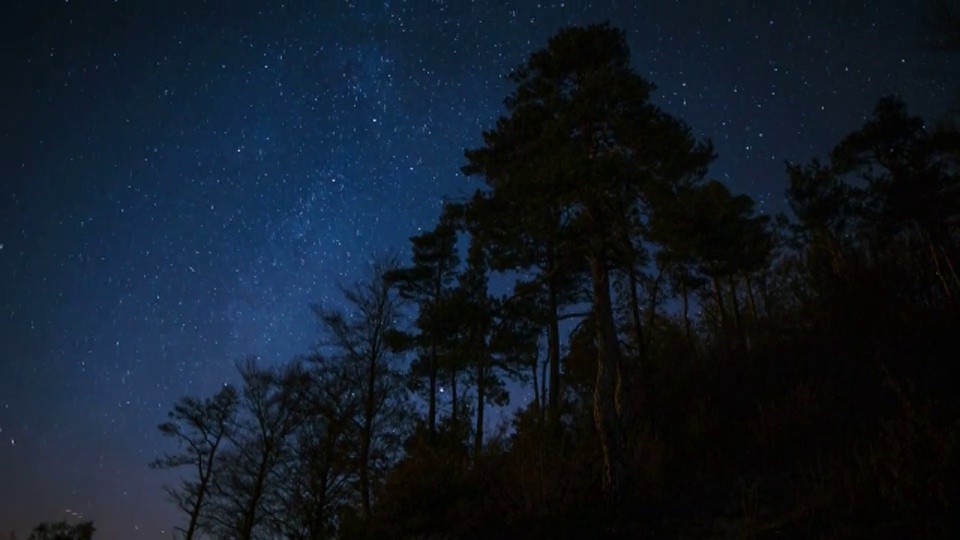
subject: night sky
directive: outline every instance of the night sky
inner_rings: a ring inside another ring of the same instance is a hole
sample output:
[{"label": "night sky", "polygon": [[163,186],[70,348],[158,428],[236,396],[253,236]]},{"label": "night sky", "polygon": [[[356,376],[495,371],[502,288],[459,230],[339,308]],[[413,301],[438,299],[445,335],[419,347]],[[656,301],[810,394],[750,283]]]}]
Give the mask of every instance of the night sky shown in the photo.
[{"label": "night sky", "polygon": [[206,395],[235,376],[234,361],[252,353],[276,363],[308,351],[320,335],[308,304],[338,305],[337,283],[361,278],[371,257],[395,247],[407,258],[408,237],[435,223],[444,196],[463,196],[479,186],[459,173],[464,147],[474,147],[502,111],[501,100],[512,89],[502,77],[563,26],[608,20],[627,31],[636,69],[659,87],[653,100],[714,141],[720,157],[710,175],[758,198],[768,212],[783,208],[784,162],[821,155],[864,120],[881,94],[900,92],[914,112],[932,118],[950,106],[957,60],[924,49],[925,14],[908,10],[924,2],[749,2],[507,1],[422,0],[243,2],[60,1],[23,0],[3,10],[0,146],[0,535],[26,531],[41,520],[94,519],[100,540],[168,538],[179,518],[160,488],[169,476],[148,469],[147,464],[170,446],[155,429],[174,401],[185,394]]}]

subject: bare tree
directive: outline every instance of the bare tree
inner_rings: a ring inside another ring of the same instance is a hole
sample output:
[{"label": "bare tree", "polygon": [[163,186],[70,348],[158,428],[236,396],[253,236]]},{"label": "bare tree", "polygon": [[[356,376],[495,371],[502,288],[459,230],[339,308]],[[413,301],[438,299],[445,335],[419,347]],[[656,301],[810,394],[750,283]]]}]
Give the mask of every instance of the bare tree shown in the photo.
[{"label": "bare tree", "polygon": [[304,416],[294,438],[291,458],[282,464],[284,481],[280,486],[279,495],[267,511],[272,529],[283,537],[295,540],[312,540],[332,537],[338,528],[339,514],[343,509],[357,506],[357,477],[355,463],[357,434],[361,403],[355,391],[355,378],[344,362],[313,354],[304,360],[311,378],[302,406]]},{"label": "bare tree", "polygon": [[291,459],[294,436],[303,418],[302,404],[304,394],[309,385],[309,379],[299,362],[276,368],[260,367],[253,358],[241,362],[238,366],[243,383],[240,405],[241,409],[234,427],[228,433],[230,448],[220,456],[226,465],[218,468],[212,496],[209,529],[214,535],[246,540],[251,540],[267,518],[266,509],[272,506],[271,502],[278,497],[277,491],[288,479],[283,477],[285,459]]},{"label": "bare tree", "polygon": [[371,493],[391,456],[391,450],[399,447],[399,432],[395,427],[404,413],[403,404],[406,398],[401,375],[395,364],[396,358],[387,344],[388,336],[395,330],[399,317],[399,301],[385,277],[397,268],[396,259],[383,259],[372,264],[372,275],[369,279],[341,289],[347,304],[347,311],[325,309],[321,306],[314,306],[314,311],[322,325],[325,335],[324,346],[344,364],[345,373],[354,380],[354,391],[360,402],[360,409],[358,419],[356,464],[361,512],[365,518],[371,516]]},{"label": "bare tree", "polygon": [[203,400],[192,397],[185,397],[179,400],[168,414],[169,421],[159,424],[159,430],[164,436],[176,439],[179,453],[168,453],[149,464],[153,469],[193,468],[196,476],[181,479],[179,486],[166,488],[170,500],[182,511],[189,515],[186,528],[176,527],[185,540],[191,540],[197,536],[203,513],[214,476],[215,464],[236,416],[239,399],[238,392],[234,387],[226,385],[211,398]]}]

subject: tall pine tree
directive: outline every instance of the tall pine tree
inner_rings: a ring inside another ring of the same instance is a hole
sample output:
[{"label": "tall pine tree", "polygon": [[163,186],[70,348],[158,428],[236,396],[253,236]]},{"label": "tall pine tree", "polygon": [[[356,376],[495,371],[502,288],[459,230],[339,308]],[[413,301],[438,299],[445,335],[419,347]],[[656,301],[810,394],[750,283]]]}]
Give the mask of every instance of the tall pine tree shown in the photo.
[{"label": "tall pine tree", "polygon": [[418,357],[410,367],[415,377],[427,379],[426,395],[428,404],[427,427],[431,436],[436,433],[438,384],[441,373],[441,357],[445,342],[445,321],[442,316],[442,303],[452,287],[460,260],[456,248],[458,235],[456,221],[446,212],[435,228],[411,238],[413,252],[411,266],[391,270],[385,273],[385,282],[397,288],[401,296],[416,303],[419,312],[416,324],[419,333],[395,341],[414,347],[418,352]]},{"label": "tall pine tree", "polygon": [[[515,211],[499,213],[503,229],[520,231],[536,245],[557,247],[549,253],[559,259],[575,257],[589,269],[598,360],[594,393],[594,421],[600,437],[603,459],[603,482],[609,496],[619,497],[623,479],[623,457],[618,405],[619,375],[623,356],[614,321],[609,278],[613,264],[633,251],[640,202],[652,185],[669,183],[701,174],[713,157],[712,147],[696,142],[684,124],[648,103],[653,86],[629,67],[629,52],[623,32],[604,24],[562,30],[509,76],[518,88],[504,101],[511,116],[499,119],[495,130],[484,133],[484,148],[467,151],[465,172],[482,174],[492,190],[491,200],[503,201]],[[550,271],[563,272],[562,265]]]}]

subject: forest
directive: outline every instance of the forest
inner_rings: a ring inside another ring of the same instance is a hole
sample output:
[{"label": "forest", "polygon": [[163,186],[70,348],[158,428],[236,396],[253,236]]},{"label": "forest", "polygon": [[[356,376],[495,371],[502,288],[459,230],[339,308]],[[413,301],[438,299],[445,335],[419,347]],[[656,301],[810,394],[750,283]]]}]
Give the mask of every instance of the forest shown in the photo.
[{"label": "forest", "polygon": [[[411,258],[381,257],[357,283],[342,287],[343,309],[312,305],[323,338],[315,350],[279,366],[249,358],[237,363],[241,382],[208,396],[183,396],[159,427],[170,451],[149,466],[178,471],[181,483],[169,486],[169,499],[181,512],[179,538],[255,539],[522,538],[945,538],[960,533],[958,459],[960,394],[951,373],[960,354],[960,130],[954,121],[926,122],[896,96],[880,97],[864,124],[838,141],[827,158],[785,164],[787,211],[773,216],[759,211],[753,199],[708,176],[716,155],[710,140],[697,140],[690,126],[650,102],[655,86],[632,69],[624,32],[607,24],[564,28],[508,76],[514,88],[504,101],[507,110],[477,148],[465,149],[461,172],[476,190],[471,197],[447,203],[432,229],[409,239]],[[510,420],[491,430],[499,411],[511,411]],[[501,295],[490,283],[512,283]]]}]

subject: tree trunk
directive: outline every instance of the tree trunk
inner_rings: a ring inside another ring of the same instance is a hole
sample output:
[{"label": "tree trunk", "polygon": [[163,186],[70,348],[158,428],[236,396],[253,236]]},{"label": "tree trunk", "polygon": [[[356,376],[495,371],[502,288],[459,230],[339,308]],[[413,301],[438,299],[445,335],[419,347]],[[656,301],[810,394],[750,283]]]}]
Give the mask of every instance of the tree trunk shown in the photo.
[{"label": "tree trunk", "polygon": [[268,470],[268,456],[271,452],[271,448],[266,448],[260,462],[251,494],[243,513],[241,517],[241,527],[239,540],[252,540],[257,510],[262,496]]},{"label": "tree trunk", "polygon": [[655,324],[657,309],[658,293],[660,288],[660,284],[662,276],[662,272],[658,274],[650,293],[650,304],[648,309],[647,332],[645,348],[649,349],[649,346],[653,337],[654,332],[653,331]]},{"label": "tree trunk", "polygon": [[[311,465],[311,473],[314,477],[310,483],[310,488],[315,495],[316,499],[315,504],[310,506],[307,510],[309,517],[306,524],[306,536],[309,538],[320,538],[325,525],[325,517],[328,505],[327,500],[328,469],[324,468],[317,472],[312,470],[316,467]],[[324,456],[329,458],[332,453],[327,446],[324,449]]]},{"label": "tree trunk", "polygon": [[205,478],[199,485],[196,501],[190,513],[188,526],[183,540],[193,540],[196,531],[203,500],[207,486],[207,482]]},{"label": "tree trunk", "polygon": [[618,397],[618,367],[621,362],[621,353],[614,323],[609,285],[609,272],[605,262],[598,256],[594,255],[589,261],[592,275],[593,289],[593,304],[596,330],[597,352],[597,369],[593,400],[593,413],[595,425],[599,434],[603,458],[603,487],[606,494],[612,501],[618,501],[621,495],[624,470],[623,457],[623,437],[620,429],[617,409]]},{"label": "tree trunk", "polygon": [[184,540],[193,540],[194,535],[196,530],[199,517],[200,510],[202,507],[201,503],[206,487],[206,483],[204,482],[200,484],[198,489],[197,502],[191,510],[187,529],[185,533]]},{"label": "tree trunk", "polygon": [[766,277],[762,272],[759,276],[759,281],[758,285],[764,312],[768,318],[777,316],[774,310],[774,306],[771,306],[768,291]]},{"label": "tree trunk", "polygon": [[927,271],[927,260],[925,257],[925,245],[917,245],[914,235],[908,235],[905,239],[909,256],[908,274],[916,281],[917,294],[921,296],[923,305],[930,309],[934,309],[939,306],[938,297],[938,288],[934,283],[931,287],[930,277]]},{"label": "tree trunk", "polygon": [[451,398],[452,402],[451,423],[454,433],[458,433],[458,419],[459,417],[457,388],[456,371],[454,370],[451,374]]},{"label": "tree trunk", "polygon": [[[371,514],[369,470],[368,466],[370,447],[369,437],[364,432],[361,436],[360,454],[358,461],[358,476],[361,499],[361,510],[364,518],[369,518]],[[364,430],[365,432],[367,427],[365,424]]]},{"label": "tree trunk", "polygon": [[758,320],[758,315],[756,307],[755,298],[753,292],[752,282],[749,273],[744,273],[745,284],[749,311],[755,326]]},{"label": "tree trunk", "polygon": [[[430,335],[430,373],[428,415],[428,429],[431,440],[433,439],[436,433],[436,419],[437,381],[439,365],[437,337],[434,335]],[[438,265],[434,276],[433,305],[435,308],[438,304],[443,290],[443,269],[442,265]]]},{"label": "tree trunk", "polygon": [[636,270],[632,266],[628,270],[629,288],[631,317],[632,317],[634,340],[638,355],[642,362],[644,354],[644,342],[637,288]]},{"label": "tree trunk", "polygon": [[731,305],[738,339],[741,352],[745,354],[748,352],[747,342],[740,315],[739,304],[737,297],[737,286],[735,277],[731,275],[729,279],[729,287],[731,298]]},{"label": "tree trunk", "polygon": [[188,526],[183,540],[192,540],[197,531],[199,517],[207,490],[209,486],[216,455],[221,440],[218,436],[210,449],[210,453],[207,456],[205,467],[198,476],[200,481],[198,487],[195,502],[190,512],[190,516]]},{"label": "tree trunk", "polygon": [[717,277],[711,277],[715,302],[717,306],[718,312],[720,331],[720,335],[725,347],[728,357],[731,356],[731,352],[728,333],[728,328],[720,284]]},{"label": "tree trunk", "polygon": [[479,354],[477,366],[477,404],[476,423],[474,447],[474,462],[478,460],[482,449],[484,424],[485,380],[486,376],[485,367],[485,359],[482,353],[477,353]]},{"label": "tree trunk", "polygon": [[942,244],[939,247],[941,253],[943,257],[954,283],[960,288],[960,277],[957,273],[954,265],[947,251]]},{"label": "tree trunk", "polygon": [[428,410],[428,431],[431,438],[436,434],[436,420],[437,380],[437,349],[436,344],[431,345],[429,373],[429,387]]},{"label": "tree trunk", "polygon": [[[544,361],[541,366],[541,405],[546,397],[543,390],[543,386],[547,378],[547,373],[548,363]],[[545,410],[541,409],[540,417],[541,419],[541,424],[545,423]],[[553,426],[557,429],[559,429],[559,405],[557,411],[558,416],[557,421]]]},{"label": "tree trunk", "polygon": [[538,372],[538,362],[535,357],[531,367],[532,375],[532,381],[534,393],[534,405],[538,418],[542,420],[543,416],[543,403],[541,397],[541,390]]},{"label": "tree trunk", "polygon": [[954,304],[952,292],[942,270],[940,261],[933,241],[931,235],[927,232],[927,241],[931,256],[934,266],[934,270],[942,286],[948,305],[952,306]]},{"label": "tree trunk", "polygon": [[[308,529],[308,538],[323,538],[327,525],[326,515],[332,513],[328,503],[329,493],[329,478],[331,470],[331,465],[334,461],[336,453],[335,442],[340,436],[339,429],[332,427],[336,424],[328,423],[326,430],[326,438],[323,448],[323,464],[318,473],[314,485],[314,491],[319,499],[311,510],[312,519]],[[310,468],[316,468],[315,464]]]},{"label": "tree trunk", "polygon": [[560,395],[560,344],[558,314],[557,286],[551,259],[548,265],[548,317],[547,356],[550,378],[549,382],[548,415],[548,422],[555,427],[559,425]]},{"label": "tree trunk", "polygon": [[839,247],[838,248],[837,243],[832,237],[827,240],[831,263],[831,268],[836,278],[843,282],[845,277],[844,266]]},{"label": "tree trunk", "polygon": [[371,504],[369,470],[370,451],[372,440],[376,398],[375,394],[376,388],[376,353],[374,348],[373,356],[368,359],[369,363],[364,400],[364,411],[363,428],[360,434],[360,451],[358,468],[359,484],[361,499],[361,508],[363,517],[368,519],[371,515]]},{"label": "tree trunk", "polygon": [[691,324],[689,316],[689,305],[687,284],[685,279],[681,278],[682,313],[686,338],[689,344],[692,344],[692,339]]}]

